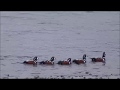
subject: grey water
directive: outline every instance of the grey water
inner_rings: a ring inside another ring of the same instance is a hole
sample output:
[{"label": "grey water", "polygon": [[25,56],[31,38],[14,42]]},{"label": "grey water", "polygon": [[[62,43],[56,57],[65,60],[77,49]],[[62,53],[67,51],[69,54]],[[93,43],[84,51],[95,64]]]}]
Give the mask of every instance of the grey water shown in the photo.
[{"label": "grey water", "polygon": [[[120,11],[89,11],[91,12],[83,11],[13,11],[1,11],[0,14],[0,70],[0,78],[33,78],[37,76],[44,78],[79,78],[111,78],[115,79],[120,78],[120,39],[119,41],[120,35]],[[82,65],[77,65],[73,63],[67,66],[63,66],[56,64],[52,66],[48,65],[39,65],[35,66],[22,64],[23,61],[32,59],[34,56],[38,56],[38,61],[49,60],[53,56],[56,58],[55,63],[56,63],[60,60],[64,60],[68,58],[77,59],[81,59],[84,53],[88,56],[86,66]],[[106,63],[104,66],[101,62],[97,63],[92,63],[90,57],[102,57],[102,52],[106,52]]]}]

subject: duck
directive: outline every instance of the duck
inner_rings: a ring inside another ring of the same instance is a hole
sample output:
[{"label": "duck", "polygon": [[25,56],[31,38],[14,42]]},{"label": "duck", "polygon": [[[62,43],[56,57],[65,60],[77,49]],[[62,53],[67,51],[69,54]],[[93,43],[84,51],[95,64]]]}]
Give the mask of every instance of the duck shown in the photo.
[{"label": "duck", "polygon": [[102,57],[94,58],[96,57],[90,58],[92,61],[93,62],[101,62],[105,63],[106,60],[105,59],[106,53],[104,51]]},{"label": "duck", "polygon": [[71,63],[71,58],[66,59],[68,60],[58,61],[57,65],[58,64],[61,65],[70,65]]},{"label": "duck", "polygon": [[54,65],[54,63],[55,57],[53,55],[53,58],[52,56],[50,60],[48,60],[39,62],[39,64],[43,64],[50,65]]},{"label": "duck", "polygon": [[80,64],[86,64],[86,53],[85,55],[84,53],[83,58],[82,60],[78,59],[74,59],[72,62],[79,65]]},{"label": "duck", "polygon": [[22,63],[26,64],[37,64],[37,61],[38,59],[36,55],[33,59],[34,60],[27,60]]}]

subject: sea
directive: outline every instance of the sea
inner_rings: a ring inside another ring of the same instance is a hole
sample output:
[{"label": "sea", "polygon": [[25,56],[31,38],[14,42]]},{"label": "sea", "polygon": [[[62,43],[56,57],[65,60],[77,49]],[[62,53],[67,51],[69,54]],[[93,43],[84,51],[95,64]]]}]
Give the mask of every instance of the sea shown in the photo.
[{"label": "sea", "polygon": [[[0,79],[16,79],[39,78],[45,78],[52,79],[50,78],[61,79],[90,79],[94,79],[98,78],[103,79],[120,79],[120,11],[0,11]],[[29,65],[23,64],[24,61],[33,59],[34,55],[38,57],[38,62],[49,60],[53,56],[56,58],[53,65]],[[57,62],[61,60],[67,60],[68,58],[75,59],[82,59],[84,53],[87,55],[86,60],[86,65],[82,64],[78,65],[72,62],[72,65],[58,65]],[[106,54],[106,63],[99,62],[93,63],[90,58],[95,57],[102,57],[103,52],[107,53]]]}]

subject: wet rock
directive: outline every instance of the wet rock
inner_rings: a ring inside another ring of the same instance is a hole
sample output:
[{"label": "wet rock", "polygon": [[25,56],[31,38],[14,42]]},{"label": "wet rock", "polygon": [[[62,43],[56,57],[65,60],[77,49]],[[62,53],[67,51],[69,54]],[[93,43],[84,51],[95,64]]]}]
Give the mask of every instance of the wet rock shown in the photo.
[{"label": "wet rock", "polygon": [[3,77],[3,79],[10,79],[7,77]]},{"label": "wet rock", "polygon": [[35,76],[34,79],[39,79],[39,76]]},{"label": "wet rock", "polygon": [[62,74],[61,77],[64,77]]},{"label": "wet rock", "polygon": [[89,72],[85,72],[85,74],[89,74]]},{"label": "wet rock", "polygon": [[9,77],[9,73],[7,76]]},{"label": "wet rock", "polygon": [[98,75],[94,75],[97,77],[98,77]]}]

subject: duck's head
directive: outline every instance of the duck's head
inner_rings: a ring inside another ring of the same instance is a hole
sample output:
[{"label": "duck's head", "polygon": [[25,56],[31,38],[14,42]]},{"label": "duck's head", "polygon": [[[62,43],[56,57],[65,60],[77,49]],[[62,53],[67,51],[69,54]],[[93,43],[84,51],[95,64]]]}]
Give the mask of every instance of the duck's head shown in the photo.
[{"label": "duck's head", "polygon": [[71,58],[68,58],[67,61],[71,62]]},{"label": "duck's head", "polygon": [[83,55],[83,60],[86,60],[86,54]]},{"label": "duck's head", "polygon": [[54,61],[55,59],[55,57],[51,57],[50,61]]}]

